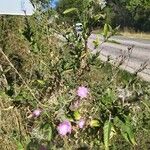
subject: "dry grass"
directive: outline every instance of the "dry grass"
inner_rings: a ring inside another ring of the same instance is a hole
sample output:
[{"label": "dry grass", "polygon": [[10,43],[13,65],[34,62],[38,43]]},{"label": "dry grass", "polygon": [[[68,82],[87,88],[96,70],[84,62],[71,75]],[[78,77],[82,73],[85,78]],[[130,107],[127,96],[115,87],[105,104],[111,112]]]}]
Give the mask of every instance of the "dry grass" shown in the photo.
[{"label": "dry grass", "polygon": [[[145,39],[146,39],[150,40],[150,32],[145,33],[147,32],[135,32],[135,31],[131,29],[126,29],[125,27],[125,29],[118,32],[118,35],[120,35],[130,38]],[[98,30],[94,30],[93,33],[96,34],[102,34],[103,31]]]},{"label": "dry grass", "polygon": [[11,99],[6,96],[7,95],[0,94],[0,144],[0,149],[3,150],[16,150],[17,148],[17,141],[21,141],[23,136],[24,138],[26,135],[25,128],[24,130],[23,120],[21,115],[21,111],[19,109],[12,107],[12,104]]},{"label": "dry grass", "polygon": [[126,37],[132,38],[145,39],[149,39],[150,41],[150,33],[139,32],[135,32],[123,31],[125,32],[120,32],[120,34]]}]

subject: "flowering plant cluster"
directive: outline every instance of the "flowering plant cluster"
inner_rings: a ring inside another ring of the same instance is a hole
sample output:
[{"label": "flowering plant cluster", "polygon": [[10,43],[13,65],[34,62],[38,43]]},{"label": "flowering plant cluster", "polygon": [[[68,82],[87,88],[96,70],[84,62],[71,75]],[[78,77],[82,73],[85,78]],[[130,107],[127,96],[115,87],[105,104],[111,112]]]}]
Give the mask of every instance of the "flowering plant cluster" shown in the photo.
[{"label": "flowering plant cluster", "polygon": [[[72,128],[71,122],[67,120],[66,120],[62,122],[58,125],[57,129],[59,134],[63,136],[69,134],[67,133],[71,134]],[[77,97],[78,95],[81,99],[82,101],[83,98],[87,98],[89,92],[88,88],[84,87],[85,86],[80,86],[79,88],[78,86],[77,93]],[[81,130],[83,128],[85,124],[85,120],[81,118],[76,122],[76,123]]]},{"label": "flowering plant cluster", "polygon": [[[105,112],[99,117],[94,117],[93,113],[94,109],[89,113],[84,105],[80,105],[80,107],[76,107],[76,109],[72,111],[73,110],[69,110],[69,112],[66,112],[65,117],[64,116],[59,120],[58,121],[56,117],[53,121],[54,125],[53,131],[55,131],[57,136],[58,134],[62,139],[77,135],[79,136],[83,136],[79,133],[81,132],[82,134],[86,131],[103,129],[102,133],[103,133],[104,139],[104,143],[106,150],[109,144],[105,142],[108,140],[110,141],[117,133],[116,128],[120,128],[122,135],[125,131],[126,132],[130,135],[128,136],[133,136],[132,139],[131,143],[136,146],[136,142],[135,140],[132,132],[132,128],[131,128],[128,123],[126,127],[126,124],[132,119],[128,116],[125,116],[125,125],[119,118],[119,114],[114,114],[114,110],[113,105],[117,105],[115,103],[120,100],[120,93],[116,92],[117,96],[117,98],[115,94],[112,90],[108,88],[101,96],[101,102],[99,102],[101,109],[100,113]],[[77,98],[80,103],[85,102],[86,104],[90,102],[88,101],[92,95],[91,94],[90,89],[84,86],[79,86],[76,90],[75,99]],[[34,110],[31,114],[32,118],[38,119],[38,118],[43,116],[44,112],[44,110],[38,108]],[[126,111],[127,114],[131,111],[129,109],[125,108],[127,106],[124,101],[127,98],[123,99],[123,107],[117,108],[119,112],[120,111]],[[106,136],[106,132],[111,129],[110,133],[109,134],[107,138]],[[129,134],[128,130],[129,131],[131,132]],[[103,104],[105,104],[105,108],[104,106]],[[120,124],[117,123],[120,122]]]},{"label": "flowering plant cluster", "polygon": [[[17,142],[18,150],[26,149],[33,150],[68,149],[104,149],[108,150],[118,140],[119,142],[134,146],[135,150],[138,143],[135,138],[136,132],[140,132],[136,128],[137,124],[140,123],[140,116],[143,120],[144,124],[149,130],[149,113],[144,115],[143,109],[149,109],[148,103],[142,103],[144,99],[149,100],[150,95],[148,95],[149,89],[145,92],[140,84],[135,84],[136,78],[120,81],[118,66],[111,66],[109,63],[109,57],[107,62],[102,62],[99,58],[100,51],[91,53],[88,48],[88,39],[92,32],[94,24],[95,26],[101,17],[104,19],[104,14],[97,14],[94,10],[94,5],[101,5],[101,11],[106,4],[104,0],[85,0],[84,8],[84,12],[78,10],[78,8],[71,8],[65,11],[64,15],[75,11],[79,15],[79,20],[83,26],[83,30],[80,36],[75,33],[67,23],[60,23],[57,17],[56,12],[49,10],[47,11],[46,5],[43,5],[45,12],[38,10],[37,15],[30,18],[26,18],[26,23],[24,29],[20,28],[19,33],[16,25],[17,34],[16,39],[12,31],[13,39],[19,40],[14,43],[4,44],[3,48],[21,51],[20,55],[13,55],[8,57],[3,53],[10,66],[4,62],[5,70],[0,65],[0,69],[3,79],[6,79],[3,86],[8,84],[0,95],[0,100],[2,95],[8,95],[3,97],[0,106],[2,105],[2,115],[10,122],[2,126],[2,132],[3,136],[8,138],[8,144],[11,138],[16,142],[13,148],[7,148],[5,144],[3,149],[17,149],[16,144]],[[106,23],[103,33],[105,41],[116,32]],[[93,41],[95,49],[99,46],[98,41]],[[7,25],[7,21],[2,18],[3,26]],[[25,45],[18,43],[26,38]],[[11,121],[15,122],[12,126],[7,128]],[[12,112],[11,118],[6,116],[11,112]],[[144,108],[139,106],[139,102],[143,104]],[[7,31],[11,32],[14,25]],[[9,102],[11,107],[6,108]],[[7,101],[3,104],[5,97]],[[8,20],[9,24],[12,21]],[[20,38],[17,37],[21,34]],[[11,37],[7,36],[6,39]],[[4,75],[6,70],[6,76]],[[142,113],[142,115],[137,115]],[[8,129],[8,134],[6,134]]]}]

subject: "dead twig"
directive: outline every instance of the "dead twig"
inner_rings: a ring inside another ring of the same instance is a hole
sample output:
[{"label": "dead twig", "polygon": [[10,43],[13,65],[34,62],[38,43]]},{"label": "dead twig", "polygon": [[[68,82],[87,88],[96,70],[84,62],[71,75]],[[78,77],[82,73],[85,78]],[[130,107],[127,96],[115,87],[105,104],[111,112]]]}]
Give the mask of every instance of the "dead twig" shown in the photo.
[{"label": "dead twig", "polygon": [[11,62],[7,56],[2,50],[0,47],[0,53],[2,54],[9,64],[14,70],[18,75],[22,81],[23,83],[26,87],[35,100],[40,104],[42,103],[36,98],[36,97],[32,90],[25,81],[21,75],[15,67]]}]

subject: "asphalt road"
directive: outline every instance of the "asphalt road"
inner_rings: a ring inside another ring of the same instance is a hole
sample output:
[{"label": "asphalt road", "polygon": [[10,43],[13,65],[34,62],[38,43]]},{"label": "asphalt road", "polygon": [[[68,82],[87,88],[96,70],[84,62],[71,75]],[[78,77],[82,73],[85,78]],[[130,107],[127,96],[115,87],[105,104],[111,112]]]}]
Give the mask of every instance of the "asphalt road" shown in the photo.
[{"label": "asphalt road", "polygon": [[[107,60],[108,55],[112,60],[111,62],[113,63],[119,60],[119,56],[124,55],[125,57],[126,55],[128,59],[125,60],[124,64],[120,66],[121,68],[130,72],[133,73],[139,69],[140,68],[142,68],[142,65],[146,65],[145,69],[138,73],[138,75],[142,78],[147,81],[150,81],[150,40],[147,40],[133,39],[120,36],[115,36],[109,39],[109,42],[103,43],[103,39],[102,36],[94,34],[92,34],[89,39],[88,41],[88,45],[89,49],[91,49],[94,54],[96,51],[100,51],[100,58],[105,61],[105,60]],[[96,40],[97,38],[99,42],[100,41],[101,44],[95,49],[94,48],[93,40]],[[129,56],[128,49],[132,47],[133,45],[133,48],[130,55]]]}]

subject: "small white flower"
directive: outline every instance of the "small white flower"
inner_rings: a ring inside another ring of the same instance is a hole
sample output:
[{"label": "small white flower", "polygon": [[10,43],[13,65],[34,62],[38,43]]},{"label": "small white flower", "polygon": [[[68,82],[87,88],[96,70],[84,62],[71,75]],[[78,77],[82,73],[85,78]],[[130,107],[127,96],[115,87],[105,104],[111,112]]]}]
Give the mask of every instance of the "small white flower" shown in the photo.
[{"label": "small white flower", "polygon": [[127,89],[118,88],[117,90],[118,94],[118,97],[123,100],[124,100],[132,95],[132,93]]},{"label": "small white flower", "polygon": [[106,0],[96,0],[96,3],[101,6],[101,10],[102,9],[106,6],[107,1],[106,3]]}]

